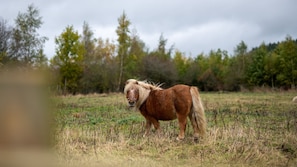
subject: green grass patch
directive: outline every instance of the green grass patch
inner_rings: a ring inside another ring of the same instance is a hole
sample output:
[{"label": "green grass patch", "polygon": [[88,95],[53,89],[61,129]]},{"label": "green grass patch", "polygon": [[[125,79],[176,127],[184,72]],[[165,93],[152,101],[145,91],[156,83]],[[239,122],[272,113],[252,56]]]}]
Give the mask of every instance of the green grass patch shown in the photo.
[{"label": "green grass patch", "polygon": [[114,166],[223,166],[294,166],[297,162],[297,105],[291,102],[296,92],[273,92],[268,93],[201,93],[208,124],[206,137],[195,144],[192,136],[193,130],[188,120],[185,140],[180,142],[175,140],[179,131],[177,120],[160,122],[162,131],[160,136],[156,135],[153,129],[149,137],[143,138],[145,120],[139,112],[128,109],[125,98],[123,94],[94,95],[81,96],[53,97],[56,102],[55,119],[57,123],[57,135],[56,149],[65,160],[78,165],[83,164],[98,165],[99,161],[101,165]]}]

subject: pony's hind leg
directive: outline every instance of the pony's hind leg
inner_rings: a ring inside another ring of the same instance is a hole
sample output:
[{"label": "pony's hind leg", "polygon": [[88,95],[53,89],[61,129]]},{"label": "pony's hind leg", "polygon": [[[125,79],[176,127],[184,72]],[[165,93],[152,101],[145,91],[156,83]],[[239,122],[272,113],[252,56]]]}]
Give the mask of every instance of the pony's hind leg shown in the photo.
[{"label": "pony's hind leg", "polygon": [[183,140],[185,136],[185,133],[187,121],[187,117],[178,115],[178,120],[180,129],[179,136],[178,134],[177,140]]},{"label": "pony's hind leg", "polygon": [[196,119],[194,114],[193,116],[194,113],[191,111],[188,116],[191,122],[193,128],[194,134],[193,133],[194,139],[194,141],[198,141],[199,136],[198,129],[197,121],[194,119]]}]

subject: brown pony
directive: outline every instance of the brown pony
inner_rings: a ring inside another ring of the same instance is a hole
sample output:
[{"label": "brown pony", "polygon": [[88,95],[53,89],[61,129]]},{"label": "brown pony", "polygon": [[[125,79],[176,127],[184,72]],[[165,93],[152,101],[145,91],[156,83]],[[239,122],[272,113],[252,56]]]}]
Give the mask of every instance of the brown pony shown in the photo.
[{"label": "brown pony", "polygon": [[186,127],[187,121],[188,116],[193,126],[194,132],[194,140],[198,140],[198,135],[203,136],[206,130],[206,121],[203,107],[197,87],[190,86],[184,85],[176,85],[170,88],[166,89],[160,88],[160,85],[150,84],[147,82],[142,81],[138,81],[134,79],[128,79],[126,83],[124,90],[127,99],[130,107],[135,107],[140,110],[141,114],[145,117],[146,121],[146,130],[144,136],[148,136],[152,123],[159,134],[160,128],[159,120],[173,120],[177,118],[179,123],[180,131],[177,140],[183,140]]}]

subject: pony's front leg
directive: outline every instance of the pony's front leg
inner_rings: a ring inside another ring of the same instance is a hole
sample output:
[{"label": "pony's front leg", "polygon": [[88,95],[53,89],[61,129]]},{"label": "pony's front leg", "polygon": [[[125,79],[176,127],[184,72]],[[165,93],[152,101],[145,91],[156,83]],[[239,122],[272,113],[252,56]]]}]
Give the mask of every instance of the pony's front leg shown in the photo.
[{"label": "pony's front leg", "polygon": [[148,136],[148,134],[149,134],[152,123],[150,120],[146,119],[145,132],[143,136],[144,137]]},{"label": "pony's front leg", "polygon": [[160,125],[159,121],[154,119],[152,122],[154,126],[154,127],[156,130],[158,137],[160,137],[161,133]]}]

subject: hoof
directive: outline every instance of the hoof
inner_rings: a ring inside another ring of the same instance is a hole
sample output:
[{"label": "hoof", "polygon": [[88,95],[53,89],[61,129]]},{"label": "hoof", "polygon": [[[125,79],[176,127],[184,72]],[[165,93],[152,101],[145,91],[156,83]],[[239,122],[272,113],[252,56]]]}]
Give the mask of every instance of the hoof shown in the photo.
[{"label": "hoof", "polygon": [[183,141],[185,139],[183,138],[177,137],[176,140],[179,141]]},{"label": "hoof", "polygon": [[149,133],[145,133],[141,136],[144,138],[149,136]]},{"label": "hoof", "polygon": [[198,137],[194,137],[194,141],[195,143],[199,143],[199,138]]}]

